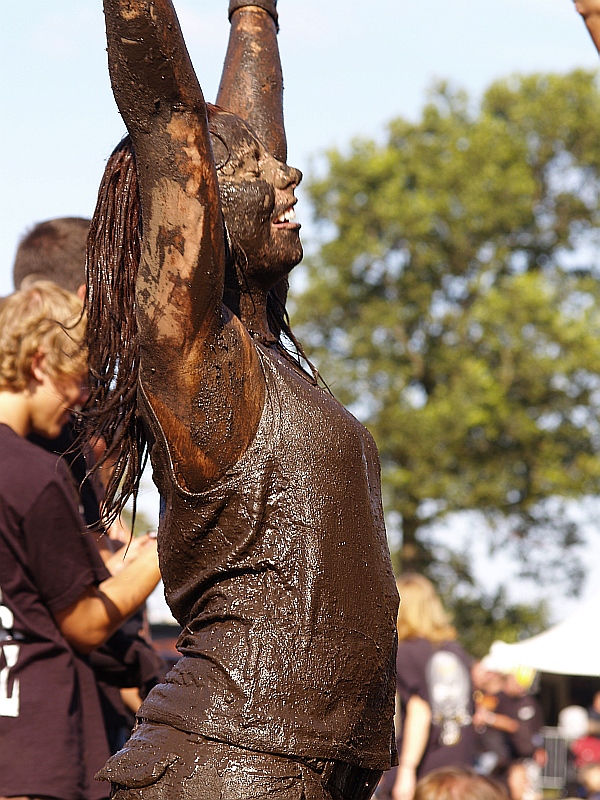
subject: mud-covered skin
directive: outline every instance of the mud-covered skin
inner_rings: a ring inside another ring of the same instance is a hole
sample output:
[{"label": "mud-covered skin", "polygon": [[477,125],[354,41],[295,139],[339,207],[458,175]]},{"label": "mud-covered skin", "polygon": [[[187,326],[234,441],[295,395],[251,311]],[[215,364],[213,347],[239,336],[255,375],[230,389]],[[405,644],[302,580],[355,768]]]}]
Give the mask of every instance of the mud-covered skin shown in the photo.
[{"label": "mud-covered skin", "polygon": [[[199,490],[218,478],[245,450],[256,429],[264,399],[264,383],[246,329],[223,307],[225,240],[216,170],[208,127],[207,108],[184,44],[172,4],[164,0],[149,3],[138,0],[105,0],[110,74],[114,93],[134,143],[139,175],[144,231],[143,253],[137,283],[138,319],[141,338],[142,381],[169,435],[180,481],[191,490]],[[294,203],[293,189],[301,175],[275,160],[235,115],[213,111],[211,118],[217,163],[225,172],[227,211],[235,244],[244,251],[248,265],[242,283],[248,292],[239,305],[252,319],[246,323],[253,331],[268,333],[265,311],[267,290],[302,257],[297,228],[273,225],[277,211]],[[197,370],[202,363],[202,381]]]},{"label": "mud-covered skin", "polygon": [[247,122],[270,153],[282,163],[287,160],[287,146],[283,114],[283,78],[278,50],[275,21],[265,12],[254,6],[238,8],[231,16],[231,27],[229,43],[216,102],[221,107],[236,114]]},{"label": "mud-covered skin", "polygon": [[[300,758],[328,759],[341,776],[355,768],[377,773],[393,761],[393,735],[396,593],[383,524],[376,446],[361,425],[277,352],[256,343],[272,340],[266,318],[266,295],[302,257],[297,224],[280,216],[295,203],[294,190],[301,176],[269,153],[261,139],[283,160],[285,154],[280,75],[273,19],[262,9],[241,8],[232,15],[232,37],[218,102],[248,118],[207,107],[186,51],[172,4],[167,0],[105,0],[109,61],[114,94],[133,141],[142,202],[143,242],[136,296],[141,345],[139,411],[155,444],[152,453],[155,480],[167,507],[159,532],[159,551],[168,601],[184,629],[179,649],[185,654],[162,689],[150,695],[141,713],[152,751],[168,779],[155,797],[258,797],[249,778],[234,791],[204,777],[205,795],[179,780],[203,760],[222,779],[222,752],[191,750],[181,744],[181,734],[199,736],[250,752],[246,760],[229,757],[251,776],[253,760],[263,758],[262,770],[269,779],[267,752],[297,765]],[[146,745],[136,736],[109,764],[103,776],[128,789],[124,797],[154,798],[154,784],[145,783]],[[234,249],[245,256],[237,316],[224,305],[226,238],[223,217]],[[320,780],[320,797],[369,797],[374,774],[346,794]]]},{"label": "mud-covered skin", "polygon": [[275,159],[255,136],[247,125],[232,114],[219,114],[211,120],[210,129],[215,161],[218,166],[219,193],[226,224],[234,246],[241,246],[248,259],[243,268],[245,280],[250,281],[255,290],[267,291],[300,261],[303,253],[299,235],[299,226],[283,227],[275,225],[276,218],[295,201],[293,189],[302,179],[301,172]]},{"label": "mud-covered skin", "polygon": [[[263,9],[258,9],[256,5],[244,6],[242,0],[230,0],[229,11],[231,26],[229,42],[217,97],[217,105],[235,114],[246,121],[269,152],[281,162],[287,162],[287,142],[284,123],[283,104],[283,77],[277,41],[276,12],[276,0],[262,0]],[[287,296],[287,283],[284,278],[273,288],[284,306]]]}]

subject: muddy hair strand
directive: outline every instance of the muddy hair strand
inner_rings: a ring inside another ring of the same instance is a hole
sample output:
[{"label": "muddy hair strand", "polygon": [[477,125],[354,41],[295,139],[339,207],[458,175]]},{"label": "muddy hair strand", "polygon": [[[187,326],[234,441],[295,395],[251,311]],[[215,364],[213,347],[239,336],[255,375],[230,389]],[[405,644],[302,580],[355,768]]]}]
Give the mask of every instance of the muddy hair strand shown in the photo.
[{"label": "muddy hair strand", "polygon": [[90,395],[83,412],[87,440],[103,441],[107,447],[94,468],[111,467],[104,500],[103,523],[108,526],[118,517],[130,496],[136,497],[148,452],[148,445],[142,420],[137,413],[137,392],[140,356],[139,340],[135,309],[135,288],[141,253],[142,225],[135,157],[131,140],[127,135],[117,146],[108,160],[101,184],[88,238],[86,257],[87,292],[86,305],[88,320],[86,339],[89,355],[89,373]]}]

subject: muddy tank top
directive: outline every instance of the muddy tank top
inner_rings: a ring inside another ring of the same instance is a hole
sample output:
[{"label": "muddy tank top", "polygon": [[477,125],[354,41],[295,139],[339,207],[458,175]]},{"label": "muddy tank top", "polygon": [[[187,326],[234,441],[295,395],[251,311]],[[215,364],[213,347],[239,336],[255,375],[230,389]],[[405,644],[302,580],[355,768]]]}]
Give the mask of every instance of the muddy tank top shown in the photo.
[{"label": "muddy tank top", "polygon": [[154,477],[165,505],[159,533],[159,552],[167,602],[183,630],[177,645],[183,656],[163,683],[152,690],[137,717],[250,749],[285,755],[340,760],[371,769],[388,769],[394,756],[393,716],[394,712],[397,595],[383,522],[378,455],[374,441],[364,427],[330,395],[307,380],[275,350],[256,343],[266,382],[266,400],[256,435],[247,451],[222,479],[207,491],[191,494],[178,484],[163,433],[146,401],[140,401],[155,440],[152,452]]}]

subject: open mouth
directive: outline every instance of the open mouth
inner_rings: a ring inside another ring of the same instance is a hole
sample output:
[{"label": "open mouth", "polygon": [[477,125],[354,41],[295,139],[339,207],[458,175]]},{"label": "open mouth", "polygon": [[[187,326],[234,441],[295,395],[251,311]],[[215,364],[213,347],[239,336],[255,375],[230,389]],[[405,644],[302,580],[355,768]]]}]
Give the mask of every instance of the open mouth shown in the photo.
[{"label": "open mouth", "polygon": [[296,214],[292,204],[279,213],[274,219],[273,223],[276,227],[283,228],[300,228],[300,223],[295,222]]}]

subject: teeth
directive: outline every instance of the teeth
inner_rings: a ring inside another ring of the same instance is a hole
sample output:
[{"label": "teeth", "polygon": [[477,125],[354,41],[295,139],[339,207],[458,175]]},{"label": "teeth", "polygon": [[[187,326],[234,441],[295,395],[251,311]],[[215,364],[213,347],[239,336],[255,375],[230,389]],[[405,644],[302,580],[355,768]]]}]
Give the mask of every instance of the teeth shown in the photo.
[{"label": "teeth", "polygon": [[282,223],[291,221],[295,219],[296,215],[292,206],[283,212],[278,216],[277,221]]}]

